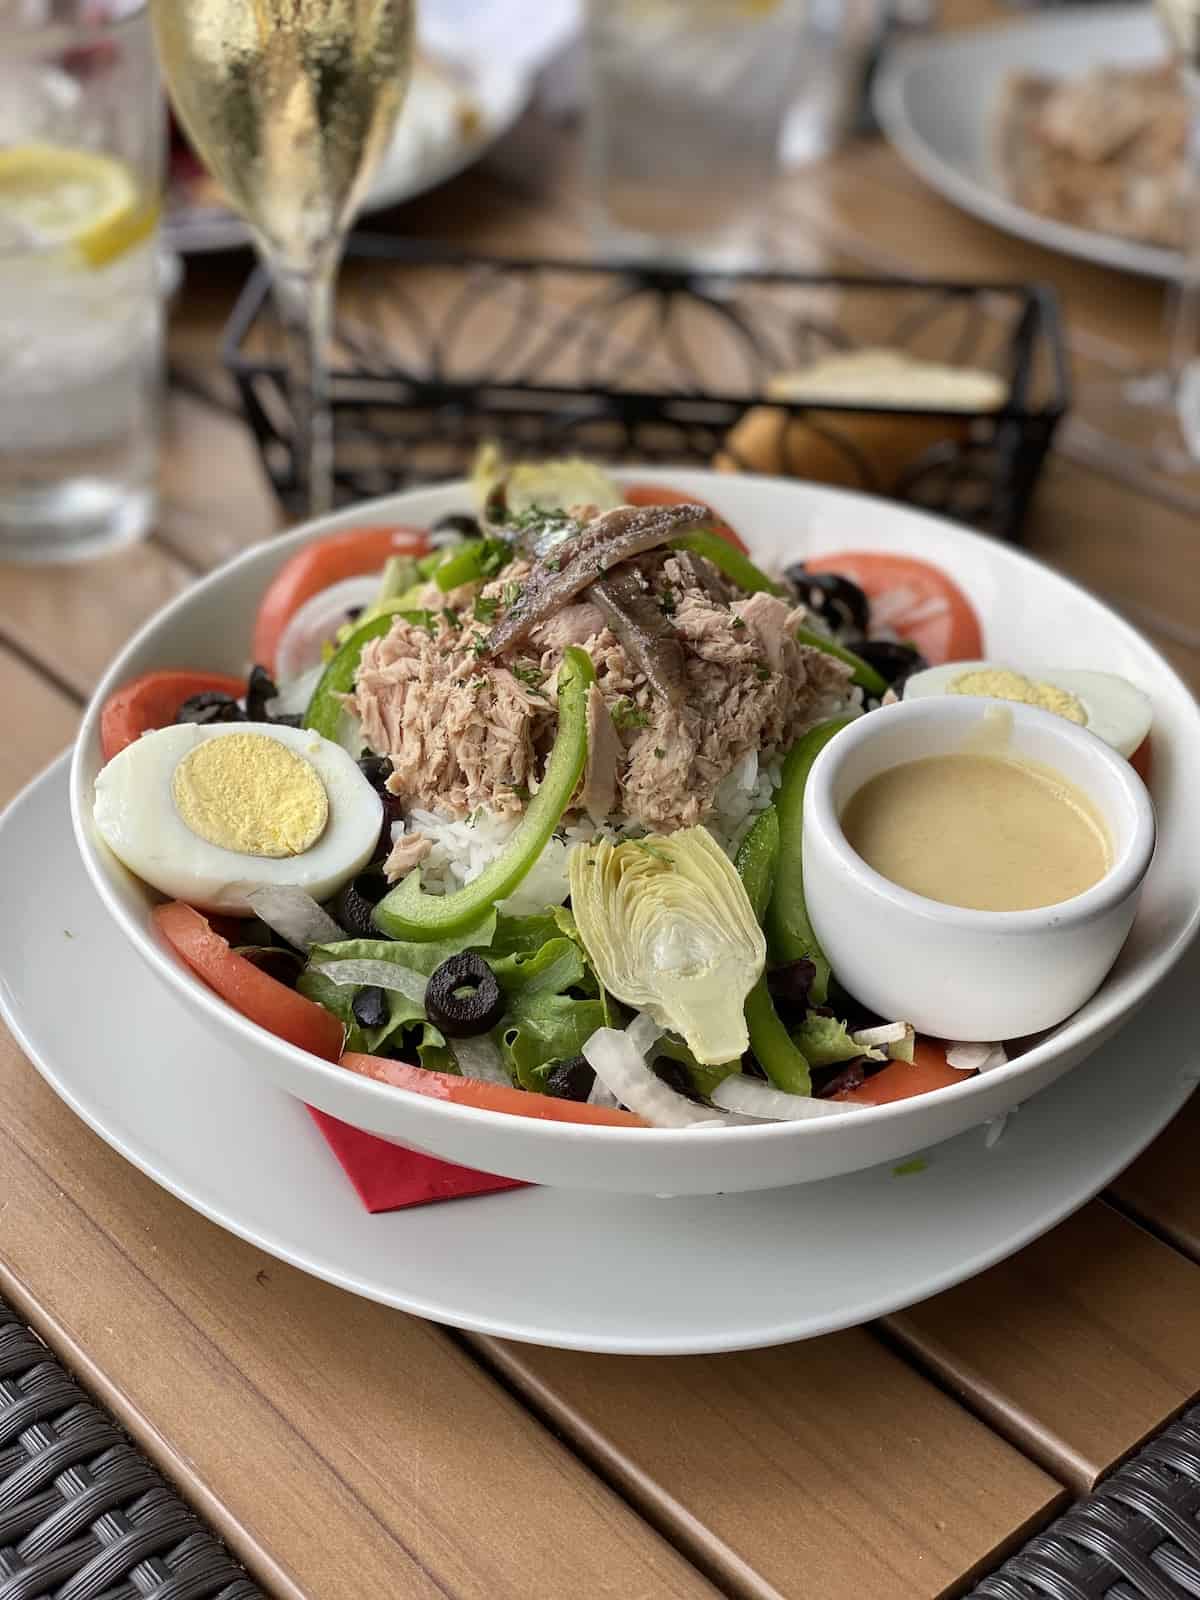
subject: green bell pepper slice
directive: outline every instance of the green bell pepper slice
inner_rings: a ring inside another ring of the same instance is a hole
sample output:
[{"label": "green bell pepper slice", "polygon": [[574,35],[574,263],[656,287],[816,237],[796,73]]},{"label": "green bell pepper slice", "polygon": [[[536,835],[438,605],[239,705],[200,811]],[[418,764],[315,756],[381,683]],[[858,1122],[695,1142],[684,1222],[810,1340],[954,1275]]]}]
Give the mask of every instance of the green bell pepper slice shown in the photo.
[{"label": "green bell pepper slice", "polygon": [[313,693],[303,718],[303,726],[336,743],[343,707],[341,698],[352,691],[363,649],[368,642],[389,632],[397,614],[419,626],[432,626],[434,619],[428,611],[403,609],[395,602],[385,602],[382,609],[356,626],[330,659]]},{"label": "green bell pepper slice", "polygon": [[780,828],[780,851],[773,892],[766,914],[765,927],[771,958],[780,964],[806,958],[814,962],[816,973],[811,992],[813,1004],[823,1004],[827,998],[831,969],[810,922],[805,903],[802,858],[803,797],[811,768],[821,751],[853,718],[841,717],[821,723],[804,735],[787,756],[776,801]]},{"label": "green bell pepper slice", "polygon": [[[745,1015],[752,1051],[773,1085],[786,1092],[802,1095],[812,1094],[809,1062],[795,1044],[777,1013],[764,973],[751,991],[745,1003]],[[781,845],[779,818],[774,804],[762,812],[738,849],[735,864],[758,920],[762,922],[769,902]]]},{"label": "green bell pepper slice", "polygon": [[430,895],[422,892],[419,868],[412,871],[375,907],[375,925],[392,938],[422,941],[442,938],[473,926],[496,903],[511,894],[536,862],[565,812],[584,771],[588,751],[587,720],[588,692],[596,677],[590,658],[576,646],[566,649],[557,682],[558,730],[541,785],[502,854],[468,885],[448,895]]},{"label": "green bell pepper slice", "polygon": [[873,696],[879,698],[885,694],[889,684],[874,667],[841,644],[825,635],[802,626],[795,629],[795,636],[800,643],[828,654],[850,666],[854,669],[851,681]]},{"label": "green bell pepper slice", "polygon": [[730,543],[711,531],[698,530],[680,536],[670,541],[671,548],[686,551],[706,558],[737,586],[747,593],[765,592],[778,596],[784,596],[786,592],[783,587],[771,579]]},{"label": "green bell pepper slice", "polygon": [[481,539],[468,541],[450,550],[433,572],[434,581],[444,594],[464,584],[494,577],[513,560],[513,548],[503,539]]}]

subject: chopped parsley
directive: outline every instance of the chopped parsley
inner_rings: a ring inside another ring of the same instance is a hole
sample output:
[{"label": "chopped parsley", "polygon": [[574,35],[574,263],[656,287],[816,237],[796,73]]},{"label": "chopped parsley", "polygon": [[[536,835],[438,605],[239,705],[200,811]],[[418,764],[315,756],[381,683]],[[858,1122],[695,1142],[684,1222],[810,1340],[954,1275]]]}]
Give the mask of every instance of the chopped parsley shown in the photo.
[{"label": "chopped parsley", "polygon": [[769,681],[772,675],[770,669],[764,664],[760,662],[754,665],[755,676],[763,683]]},{"label": "chopped parsley", "polygon": [[676,597],[673,591],[665,588],[659,595],[659,605],[664,614],[668,616],[674,615],[677,607]]},{"label": "chopped parsley", "polygon": [[657,759],[665,759],[667,753],[665,749],[661,747],[655,747],[654,754]]},{"label": "chopped parsley", "polygon": [[734,630],[740,630],[745,629],[746,625],[744,619],[739,615],[734,614],[731,625]]},{"label": "chopped parsley", "polygon": [[511,669],[514,677],[532,691],[545,697],[542,686],[546,680],[546,675],[536,666],[528,662],[516,662]]},{"label": "chopped parsley", "polygon": [[[555,556],[545,561],[544,566],[546,571],[553,573],[557,573],[561,570],[562,562],[560,557]],[[600,568],[601,572],[604,569]]]},{"label": "chopped parsley", "polygon": [[476,620],[486,623],[494,621],[499,609],[499,601],[494,597],[487,597],[480,595],[475,600],[473,608],[473,615]]},{"label": "chopped parsley", "polygon": [[503,603],[506,609],[512,608],[520,599],[523,591],[522,585],[514,580],[511,580],[505,584],[502,597]]},{"label": "chopped parsley", "polygon": [[624,731],[634,728],[642,728],[648,725],[649,719],[647,714],[626,697],[621,697],[613,706],[611,712],[612,721],[619,730]]},{"label": "chopped parsley", "polygon": [[455,630],[461,630],[463,625],[461,618],[449,606],[442,609],[441,615],[449,627]]},{"label": "chopped parsley", "polygon": [[513,555],[512,548],[506,540],[485,540],[480,562],[480,574],[484,579],[494,577],[506,566],[510,564]]},{"label": "chopped parsley", "polygon": [[472,636],[470,643],[472,649],[476,657],[483,657],[487,652],[487,641],[486,636],[478,633]]}]

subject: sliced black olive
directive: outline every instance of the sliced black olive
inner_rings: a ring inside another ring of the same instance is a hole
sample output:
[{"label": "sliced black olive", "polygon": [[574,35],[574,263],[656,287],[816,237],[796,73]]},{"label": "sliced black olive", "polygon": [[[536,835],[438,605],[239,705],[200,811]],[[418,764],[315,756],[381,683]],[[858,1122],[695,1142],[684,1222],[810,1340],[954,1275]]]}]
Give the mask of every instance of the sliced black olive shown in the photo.
[{"label": "sliced black olive", "polygon": [[911,675],[926,668],[929,664],[914,646],[895,641],[883,640],[865,640],[852,647],[857,654],[877,670],[894,689],[900,689]]},{"label": "sliced black olive", "polygon": [[343,886],[334,899],[330,907],[331,914],[338,923],[351,937],[366,938],[384,938],[373,922],[373,909],[388,891],[387,880],[379,873],[364,872]]},{"label": "sliced black olive", "polygon": [[582,1054],[572,1058],[556,1063],[545,1079],[546,1092],[555,1097],[580,1102],[586,1101],[591,1093],[595,1083],[595,1073]]},{"label": "sliced black olive", "polygon": [[[432,525],[430,530],[431,534],[452,533],[466,539],[476,539],[482,537],[482,531],[476,518],[468,514],[449,513],[436,520]],[[443,542],[435,540],[435,544]]]},{"label": "sliced black olive", "polygon": [[866,1080],[863,1058],[858,1058],[830,1067],[813,1069],[813,1095],[817,1098],[828,1098],[840,1092],[860,1087]]},{"label": "sliced black olive", "polygon": [[367,986],[360,989],[355,996],[352,1006],[352,1011],[356,1022],[365,1029],[373,1029],[385,1026],[390,1019],[390,1009],[386,991],[380,986]]},{"label": "sliced black olive", "polygon": [[504,1002],[497,980],[485,961],[473,953],[464,952],[447,959],[430,977],[425,998],[427,1018],[448,1037],[472,1037],[486,1032],[498,1022],[503,1012]]},{"label": "sliced black olive", "polygon": [[176,723],[205,726],[246,721],[246,715],[233,697],[219,691],[206,691],[191,697],[183,702],[176,715]]},{"label": "sliced black olive", "polygon": [[848,579],[837,574],[809,572],[805,563],[799,562],[786,569],[785,576],[797,590],[800,598],[813,612],[822,616],[836,629],[852,628],[866,634],[870,618],[870,606],[866,594]]},{"label": "sliced black olive", "polygon": [[236,948],[235,952],[272,978],[290,988],[295,986],[296,981],[305,965],[305,958],[295,951],[277,946],[250,946]]},{"label": "sliced black olive", "polygon": [[382,792],[385,788],[387,780],[391,775],[393,769],[391,760],[387,757],[379,756],[366,756],[359,760],[358,765],[363,775],[377,792]]},{"label": "sliced black olive", "polygon": [[268,722],[272,720],[267,711],[267,704],[277,697],[278,691],[276,684],[264,667],[257,664],[252,667],[247,686],[246,705],[246,718],[253,722]]}]

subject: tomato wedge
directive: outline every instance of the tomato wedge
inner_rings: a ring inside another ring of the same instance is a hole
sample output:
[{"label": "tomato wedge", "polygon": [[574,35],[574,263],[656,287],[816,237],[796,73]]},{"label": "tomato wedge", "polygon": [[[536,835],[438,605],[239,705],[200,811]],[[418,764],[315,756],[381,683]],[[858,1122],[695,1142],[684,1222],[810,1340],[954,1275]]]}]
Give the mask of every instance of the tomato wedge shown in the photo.
[{"label": "tomato wedge", "polygon": [[[696,502],[697,496],[656,484],[636,484],[625,486],[623,491],[627,503],[636,506],[671,505]],[[710,530],[744,554],[750,554],[748,547],[735,530],[713,510]]]},{"label": "tomato wedge", "polygon": [[344,1040],[344,1027],[331,1013],[282,984],[231,949],[227,940],[215,931],[203,914],[180,901],[157,906],[152,915],[164,938],[187,965],[237,1011],[261,1027],[301,1049],[332,1062],[339,1060]]},{"label": "tomato wedge", "polygon": [[859,586],[872,602],[872,622],[893,630],[902,639],[911,640],[931,665],[958,660],[979,660],[985,655],[981,626],[971,604],[958,586],[938,568],[914,558],[878,552],[849,551],[822,555],[806,562],[811,571],[843,575]]},{"label": "tomato wedge", "polygon": [[962,1082],[970,1075],[949,1066],[945,1060],[945,1045],[919,1038],[916,1042],[913,1062],[893,1061],[869,1078],[858,1088],[841,1092],[832,1099],[871,1106],[892,1103]]},{"label": "tomato wedge", "polygon": [[349,1070],[371,1079],[448,1102],[544,1120],[621,1127],[646,1127],[645,1122],[634,1114],[616,1109],[569,1101],[499,1085],[427,1070],[394,1060],[350,1052],[342,1056],[340,1064]]},{"label": "tomato wedge", "polygon": [[330,535],[301,549],[283,565],[266,591],[256,619],[253,641],[254,660],[274,671],[277,646],[291,617],[308,599],[344,579],[379,572],[393,555],[422,555],[429,550],[428,536],[421,530],[395,525],[354,528]]},{"label": "tomato wedge", "polygon": [[100,734],[104,761],[108,761],[147,732],[172,724],[182,704],[194,695],[206,692],[219,692],[239,698],[246,692],[245,680],[224,675],[186,670],[164,670],[146,674],[121,687],[110,696],[101,712]]}]

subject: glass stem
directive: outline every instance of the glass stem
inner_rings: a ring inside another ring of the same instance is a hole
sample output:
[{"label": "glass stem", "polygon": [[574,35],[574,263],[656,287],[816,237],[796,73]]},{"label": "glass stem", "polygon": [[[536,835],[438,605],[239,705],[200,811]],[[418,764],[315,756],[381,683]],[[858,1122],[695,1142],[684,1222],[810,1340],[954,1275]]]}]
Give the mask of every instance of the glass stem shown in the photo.
[{"label": "glass stem", "polygon": [[1180,429],[1192,453],[1196,455],[1200,434],[1200,423],[1194,374],[1200,346],[1200,85],[1192,68],[1185,64],[1180,71],[1187,93],[1189,116],[1183,201],[1184,217],[1183,265],[1178,281],[1174,285],[1169,320],[1168,374],[1170,395],[1177,410]]},{"label": "glass stem", "polygon": [[303,271],[276,262],[272,266],[273,283],[283,329],[294,432],[294,452],[299,488],[308,517],[323,516],[334,508],[334,441],[327,351],[332,322],[336,253],[330,251],[324,260]]}]

